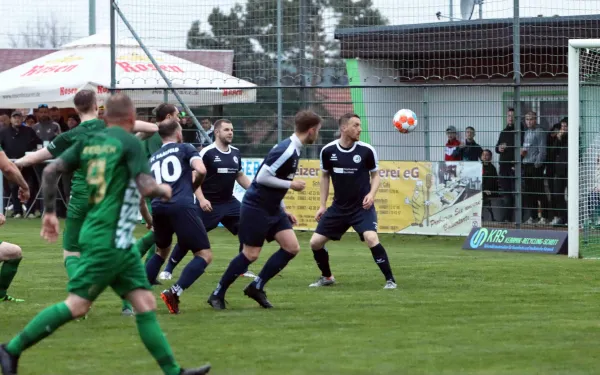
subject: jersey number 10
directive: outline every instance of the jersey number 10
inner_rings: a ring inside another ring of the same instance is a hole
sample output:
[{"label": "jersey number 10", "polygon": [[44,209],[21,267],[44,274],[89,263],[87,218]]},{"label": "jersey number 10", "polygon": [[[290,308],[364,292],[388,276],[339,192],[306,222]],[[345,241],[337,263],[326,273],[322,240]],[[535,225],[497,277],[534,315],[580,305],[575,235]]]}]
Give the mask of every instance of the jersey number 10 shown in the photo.
[{"label": "jersey number 10", "polygon": [[156,162],[152,164],[151,169],[154,175],[155,179],[158,184],[165,182],[169,183],[177,181],[180,177],[182,173],[182,169],[180,161],[175,155],[171,155],[163,159]]}]

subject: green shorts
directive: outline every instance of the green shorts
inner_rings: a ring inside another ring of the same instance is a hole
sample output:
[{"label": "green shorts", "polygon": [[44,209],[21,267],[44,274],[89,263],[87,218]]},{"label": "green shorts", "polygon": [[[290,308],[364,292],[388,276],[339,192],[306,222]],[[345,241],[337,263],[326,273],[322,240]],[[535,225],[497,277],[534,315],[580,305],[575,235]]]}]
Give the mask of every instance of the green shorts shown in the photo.
[{"label": "green shorts", "polygon": [[110,286],[116,294],[123,298],[130,292],[137,289],[151,290],[151,286],[147,278],[145,270],[138,251],[132,248],[128,250],[114,249],[86,249],[81,256],[79,266],[73,278],[68,282],[67,289],[69,293],[75,294],[89,301],[94,301],[106,288]]},{"label": "green shorts", "polygon": [[69,202],[67,212],[67,217],[65,223],[65,229],[63,233],[63,249],[72,252],[81,252],[81,249],[79,245],[79,236],[87,211],[87,198],[80,198],[72,197]]}]

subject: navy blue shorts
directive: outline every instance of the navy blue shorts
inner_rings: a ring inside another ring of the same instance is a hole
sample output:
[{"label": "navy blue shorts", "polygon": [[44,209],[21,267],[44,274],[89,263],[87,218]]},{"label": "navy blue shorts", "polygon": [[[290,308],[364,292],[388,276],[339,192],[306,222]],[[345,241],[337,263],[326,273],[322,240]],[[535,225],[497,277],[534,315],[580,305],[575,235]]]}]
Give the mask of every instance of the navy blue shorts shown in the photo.
[{"label": "navy blue shorts", "polygon": [[237,235],[239,230],[240,211],[241,203],[236,198],[232,197],[230,201],[219,203],[211,203],[213,211],[209,212],[201,210],[201,218],[207,232],[212,230],[217,227],[219,223],[222,223],[224,227],[228,229],[233,235]]},{"label": "navy blue shorts", "polygon": [[353,210],[344,210],[332,205],[326,211],[319,221],[315,232],[324,236],[331,240],[340,240],[351,226],[356,231],[362,241],[364,241],[363,233],[369,231],[373,231],[377,232],[377,214],[374,206],[367,210],[360,207]]},{"label": "navy blue shorts", "polygon": [[249,246],[262,247],[265,241],[272,242],[276,234],[281,231],[288,229],[292,229],[292,224],[289,218],[282,209],[272,215],[263,209],[242,204],[239,225],[239,234],[240,242]]},{"label": "navy blue shorts", "polygon": [[210,249],[210,244],[206,230],[200,217],[200,213],[201,209],[198,205],[186,207],[174,206],[165,206],[153,207],[152,213],[156,247],[163,249],[168,248],[172,243],[173,234],[177,234],[177,243],[184,249],[188,249],[194,252],[206,249]]}]

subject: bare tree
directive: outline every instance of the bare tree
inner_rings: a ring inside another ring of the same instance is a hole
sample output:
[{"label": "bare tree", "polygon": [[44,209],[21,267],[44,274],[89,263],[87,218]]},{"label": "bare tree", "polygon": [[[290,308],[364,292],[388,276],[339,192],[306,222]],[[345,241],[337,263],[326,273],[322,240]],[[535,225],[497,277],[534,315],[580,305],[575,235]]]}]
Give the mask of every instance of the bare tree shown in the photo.
[{"label": "bare tree", "polygon": [[26,27],[16,35],[9,34],[10,42],[10,47],[15,48],[23,47],[30,48],[57,48],[66,43],[72,40],[72,31],[70,26],[62,26],[53,12],[49,17],[42,18],[39,15],[33,25],[28,22]]}]

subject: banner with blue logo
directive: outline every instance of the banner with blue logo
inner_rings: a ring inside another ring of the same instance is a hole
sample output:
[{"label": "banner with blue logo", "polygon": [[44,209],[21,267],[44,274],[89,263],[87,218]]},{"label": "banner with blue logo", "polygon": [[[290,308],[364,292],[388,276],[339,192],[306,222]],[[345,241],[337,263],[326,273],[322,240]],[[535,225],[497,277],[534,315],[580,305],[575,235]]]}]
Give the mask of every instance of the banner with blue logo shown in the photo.
[{"label": "banner with blue logo", "polygon": [[567,254],[567,231],[532,230],[514,229],[484,228],[473,228],[463,244],[463,249],[470,250],[487,250],[498,251],[529,252],[553,254]]}]

